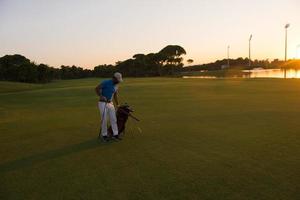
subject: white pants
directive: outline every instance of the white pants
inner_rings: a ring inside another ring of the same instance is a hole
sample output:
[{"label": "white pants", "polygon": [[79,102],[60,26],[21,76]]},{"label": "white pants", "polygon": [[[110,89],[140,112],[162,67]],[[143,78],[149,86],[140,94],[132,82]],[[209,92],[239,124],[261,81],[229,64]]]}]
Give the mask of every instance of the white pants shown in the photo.
[{"label": "white pants", "polygon": [[107,126],[108,118],[109,116],[110,123],[112,127],[114,137],[116,135],[118,135],[118,130],[116,114],[115,109],[113,103],[99,102],[98,103],[98,107],[100,111],[101,117],[101,132],[102,136],[107,136]]}]

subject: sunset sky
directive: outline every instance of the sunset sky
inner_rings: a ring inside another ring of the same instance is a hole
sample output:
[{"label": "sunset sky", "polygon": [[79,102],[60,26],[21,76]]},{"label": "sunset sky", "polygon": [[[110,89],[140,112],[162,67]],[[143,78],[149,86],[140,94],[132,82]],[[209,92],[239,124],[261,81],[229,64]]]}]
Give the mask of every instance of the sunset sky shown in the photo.
[{"label": "sunset sky", "polygon": [[196,64],[210,62],[226,57],[227,44],[232,48],[230,54],[232,58],[247,57],[248,53],[248,36],[253,33],[252,50],[252,59],[263,59],[284,58],[284,26],[287,22],[292,25],[289,29],[288,58],[300,57],[300,0],[294,0],[148,0],[42,0],[0,0],[0,57],[9,54],[21,54],[38,63],[46,63],[57,68],[61,65],[75,65],[90,69],[99,64],[113,64],[117,61],[126,59],[137,53],[145,53],[156,52],[169,44],[177,44],[183,46],[187,52],[186,58],[193,58]]}]

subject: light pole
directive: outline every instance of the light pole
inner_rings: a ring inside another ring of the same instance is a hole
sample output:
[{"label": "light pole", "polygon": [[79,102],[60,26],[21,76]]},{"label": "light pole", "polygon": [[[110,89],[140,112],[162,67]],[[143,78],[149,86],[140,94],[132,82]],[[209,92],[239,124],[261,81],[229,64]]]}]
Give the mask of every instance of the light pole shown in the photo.
[{"label": "light pole", "polygon": [[227,67],[229,68],[230,67],[229,56],[230,46],[228,44],[227,49]]},{"label": "light pole", "polygon": [[290,24],[286,24],[285,27],[285,61],[287,61],[287,46],[288,36],[287,31],[290,26]]},{"label": "light pole", "polygon": [[252,33],[249,38],[249,67],[251,67],[251,47]]}]

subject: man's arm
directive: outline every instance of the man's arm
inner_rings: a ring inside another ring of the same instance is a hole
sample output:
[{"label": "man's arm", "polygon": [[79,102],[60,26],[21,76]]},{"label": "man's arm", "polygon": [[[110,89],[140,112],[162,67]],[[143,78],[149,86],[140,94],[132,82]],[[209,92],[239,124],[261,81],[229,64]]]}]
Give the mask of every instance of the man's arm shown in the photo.
[{"label": "man's arm", "polygon": [[95,89],[95,91],[97,95],[97,96],[101,97],[102,89],[101,84],[99,84]]},{"label": "man's arm", "polygon": [[99,95],[99,99],[102,100],[106,101],[106,97],[102,96],[102,86],[100,83],[95,89],[95,91],[97,95],[98,97]]},{"label": "man's arm", "polygon": [[119,106],[118,96],[118,92],[116,91],[113,96],[113,98],[115,102],[117,107]]}]

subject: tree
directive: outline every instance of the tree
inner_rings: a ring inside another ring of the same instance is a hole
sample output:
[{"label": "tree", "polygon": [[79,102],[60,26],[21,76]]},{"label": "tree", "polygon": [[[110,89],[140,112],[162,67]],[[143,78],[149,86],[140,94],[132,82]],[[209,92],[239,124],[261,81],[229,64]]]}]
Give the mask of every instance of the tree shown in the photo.
[{"label": "tree", "polygon": [[187,62],[189,64],[191,64],[195,61],[192,59],[188,59]]},{"label": "tree", "polygon": [[92,71],[92,75],[95,77],[112,77],[113,73],[116,71],[116,67],[112,65],[99,65],[93,68],[95,69]]},{"label": "tree", "polygon": [[287,69],[298,69],[296,70],[300,69],[300,59],[293,59],[295,60],[290,60],[284,63],[281,67]]},{"label": "tree", "polygon": [[[183,67],[182,60],[183,62],[183,58],[181,56],[186,54],[186,52],[184,48],[180,46],[176,45],[168,45],[159,52],[160,58],[163,62],[163,67],[168,69],[164,69],[165,73],[170,74],[174,74],[174,70],[179,71]],[[169,70],[170,69],[172,70]]]},{"label": "tree", "polygon": [[161,58],[168,64],[178,65],[181,64],[182,59],[181,56],[186,54],[186,51],[181,46],[175,45],[168,45],[159,52],[160,56],[161,54],[162,56]]}]

